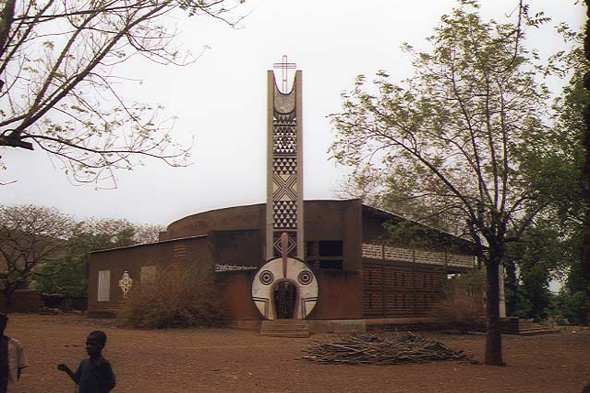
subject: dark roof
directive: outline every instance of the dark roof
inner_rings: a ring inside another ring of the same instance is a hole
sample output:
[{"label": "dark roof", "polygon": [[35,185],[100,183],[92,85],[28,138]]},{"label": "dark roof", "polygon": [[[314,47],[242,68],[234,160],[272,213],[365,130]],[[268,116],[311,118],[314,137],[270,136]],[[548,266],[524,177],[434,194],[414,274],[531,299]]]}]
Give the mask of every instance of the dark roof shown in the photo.
[{"label": "dark roof", "polygon": [[92,251],[89,253],[92,254],[106,252],[118,250],[128,249],[147,246],[158,245],[176,242],[187,240],[200,238],[204,238],[208,237],[207,233],[202,235],[199,235],[187,237],[178,238],[150,243],[137,244],[128,246],[118,247],[111,248]]}]

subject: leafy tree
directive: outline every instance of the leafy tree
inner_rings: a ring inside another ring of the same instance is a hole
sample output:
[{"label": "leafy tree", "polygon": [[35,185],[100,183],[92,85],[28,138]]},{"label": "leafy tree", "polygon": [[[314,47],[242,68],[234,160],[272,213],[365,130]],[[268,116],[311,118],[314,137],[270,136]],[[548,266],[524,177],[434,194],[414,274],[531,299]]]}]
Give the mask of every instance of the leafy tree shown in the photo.
[{"label": "leafy tree", "polygon": [[161,120],[161,106],[127,101],[116,88],[125,79],[114,73],[116,66],[139,54],[155,63],[185,65],[195,60],[174,41],[175,31],[167,17],[178,10],[184,10],[191,16],[206,16],[222,20],[231,25],[235,22],[224,18],[233,7],[230,0],[99,0],[95,1],[75,0],[5,0],[0,5],[0,147],[11,147],[28,149],[39,148],[60,159],[67,174],[76,182],[94,182],[113,177],[113,169],[120,168],[131,169],[137,161],[138,156],[158,158],[173,166],[184,165],[189,151],[173,142],[170,133],[171,121]]},{"label": "leafy tree", "polygon": [[35,276],[39,274],[38,270],[42,265],[60,257],[65,250],[66,242],[72,228],[72,220],[67,216],[53,208],[41,207],[30,205],[22,206],[0,206],[0,290],[4,296],[7,307],[10,307],[12,296],[15,290],[21,286],[28,284]]},{"label": "leafy tree", "polygon": [[511,273],[512,277],[506,282],[506,293],[507,313],[523,318],[531,318],[537,320],[545,320],[549,315],[552,296],[549,286],[550,281],[553,277],[553,272],[558,270],[560,265],[564,264],[564,253],[570,251],[568,242],[561,237],[555,225],[553,220],[545,221],[540,220],[524,232],[519,242],[508,244],[504,264]]},{"label": "leafy tree", "polygon": [[[561,260],[558,267],[567,278],[566,282],[576,282],[577,299],[586,299],[588,303],[582,309],[590,311],[590,277],[584,275],[585,258],[588,245],[587,231],[590,226],[590,200],[588,196],[588,175],[584,173],[587,156],[585,144],[587,129],[583,113],[590,105],[590,94],[584,87],[584,76],[590,71],[589,62],[584,56],[583,35],[570,30],[567,26],[563,25],[560,29],[566,42],[573,43],[573,49],[556,54],[555,70],[563,77],[569,77],[569,83],[565,86],[561,95],[555,102],[553,107],[554,117],[554,125],[543,133],[536,134],[530,141],[537,155],[541,157],[545,165],[539,174],[540,179],[533,184],[542,191],[541,195],[548,204],[551,217],[555,226],[560,228],[559,239],[561,246]],[[585,318],[590,319],[590,315]]]},{"label": "leafy tree", "polygon": [[530,152],[527,140],[529,135],[544,128],[539,114],[544,113],[547,90],[535,80],[535,53],[528,52],[523,45],[523,23],[538,24],[546,20],[543,16],[529,17],[527,6],[520,2],[518,22],[514,23],[483,22],[477,13],[478,2],[464,0],[451,15],[444,15],[430,40],[433,49],[429,52],[417,52],[408,45],[404,48],[414,56],[414,76],[400,84],[391,83],[386,72],[379,72],[373,88],[368,87],[364,76],[358,76],[354,90],[343,95],[343,112],[330,116],[338,137],[332,147],[335,158],[341,163],[359,168],[377,164],[386,174],[384,191],[392,200],[430,207],[424,211],[455,217],[472,241],[479,258],[486,265],[487,325],[485,364],[503,365],[499,311],[499,269],[508,243],[517,240],[543,206],[538,203],[539,190],[531,187],[540,163]]},{"label": "leafy tree", "polygon": [[567,320],[570,325],[586,325],[590,324],[590,320],[588,318],[590,305],[587,292],[588,283],[582,271],[582,265],[578,263],[572,266],[572,269],[560,291],[555,297],[553,306],[556,314],[563,316]]},{"label": "leafy tree", "polygon": [[[582,181],[586,208],[584,212],[584,222],[582,234],[583,239],[582,244],[582,258],[583,272],[590,283],[590,99],[586,104],[582,112],[584,119],[584,125],[585,125],[583,137],[584,155],[582,174]],[[590,62],[590,21],[587,21],[585,28],[584,45],[584,56],[587,66]],[[586,67],[583,78],[584,86],[589,93],[590,91],[590,69]],[[586,4],[588,8],[587,14],[590,16],[590,1],[586,0]],[[590,306],[589,308],[588,318],[590,321]],[[590,385],[588,385],[588,390],[590,390]]]},{"label": "leafy tree", "polygon": [[98,220],[92,219],[75,224],[72,234],[67,243],[67,248],[63,256],[46,264],[41,271],[44,274],[36,279],[36,289],[42,293],[59,294],[74,298],[86,296],[88,287],[89,255],[90,251],[154,242],[158,240],[158,234],[163,228],[156,225],[141,225],[133,224],[125,220],[113,219]]}]

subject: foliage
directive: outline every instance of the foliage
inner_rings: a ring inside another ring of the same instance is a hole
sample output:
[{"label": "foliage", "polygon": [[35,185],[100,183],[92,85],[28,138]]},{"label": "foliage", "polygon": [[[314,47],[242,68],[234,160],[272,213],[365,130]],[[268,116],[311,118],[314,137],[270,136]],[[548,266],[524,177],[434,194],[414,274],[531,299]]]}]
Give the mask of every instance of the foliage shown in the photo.
[{"label": "foliage", "polygon": [[40,272],[42,275],[36,277],[34,287],[36,291],[46,294],[61,295],[71,298],[82,298],[87,296],[88,286],[88,260],[86,256],[74,256],[69,249],[65,256],[57,260],[51,261],[44,265]]},{"label": "foliage", "polygon": [[73,228],[71,237],[67,240],[67,246],[63,257],[49,262],[41,269],[42,276],[36,277],[35,288],[42,293],[57,294],[73,297],[82,297],[87,296],[89,263],[89,253],[93,251],[153,242],[158,240],[158,234],[163,228],[157,225],[143,225],[133,224],[125,220],[117,219],[105,219],[99,220],[91,219],[83,222],[76,223]]},{"label": "foliage", "polygon": [[572,325],[590,325],[590,282],[583,273],[583,266],[579,263],[571,265],[566,279],[559,293],[554,297],[552,306],[554,315],[562,316]]},{"label": "foliage", "polygon": [[564,290],[556,295],[554,298],[554,305],[557,315],[562,316],[570,325],[579,326],[589,325],[588,316],[588,304],[589,304],[587,295],[583,292],[573,292],[568,290]]},{"label": "foliage", "polygon": [[202,16],[220,19],[233,26],[236,21],[224,19],[236,4],[234,0],[112,0],[96,1],[74,0],[6,0],[0,4],[0,146],[30,149],[37,147],[60,159],[65,172],[76,182],[97,182],[108,178],[113,179],[113,170],[118,168],[131,169],[141,157],[155,157],[173,166],[185,165],[189,150],[173,142],[170,133],[173,120],[161,118],[162,106],[130,101],[120,94],[123,86],[132,79],[114,73],[117,66],[138,55],[159,64],[188,65],[196,59],[174,42],[176,32],[170,17],[182,9],[190,16]]},{"label": "foliage", "polygon": [[2,264],[0,268],[0,289],[9,305],[13,293],[20,286],[25,285],[38,274],[37,269],[42,265],[58,258],[62,255],[66,247],[66,242],[71,232],[72,224],[71,218],[52,208],[29,205],[17,206],[0,206],[0,260]]},{"label": "foliage", "polygon": [[[337,162],[355,167],[359,172],[384,174],[382,193],[394,212],[396,207],[412,206],[410,217],[420,222],[431,219],[451,222],[460,235],[467,235],[474,243],[478,256],[487,268],[487,300],[488,328],[485,363],[501,365],[501,329],[499,317],[498,268],[503,258],[506,244],[517,239],[544,206],[539,188],[532,187],[533,181],[539,179],[540,158],[530,151],[528,139],[546,128],[539,114],[544,112],[548,91],[535,77],[537,53],[525,50],[521,25],[527,22],[537,24],[542,20],[528,17],[528,8],[520,2],[518,21],[514,24],[482,21],[477,13],[478,4],[474,1],[464,1],[451,15],[444,15],[430,40],[433,49],[429,52],[417,52],[407,44],[404,49],[414,56],[414,76],[399,84],[391,83],[385,70],[379,72],[373,86],[367,86],[365,76],[357,77],[354,90],[343,94],[343,112],[330,115],[337,139],[331,148]],[[363,171],[367,167],[378,167],[378,171]]]},{"label": "foliage", "polygon": [[534,225],[528,228],[523,234],[519,242],[511,244],[507,247],[505,262],[507,269],[513,265],[514,279],[507,279],[506,294],[507,312],[512,315],[527,319],[544,320],[549,316],[552,295],[548,287],[555,271],[561,269],[561,264],[566,264],[573,251],[572,246],[562,235],[553,220],[537,220]]},{"label": "foliage", "polygon": [[120,318],[123,325],[139,328],[156,329],[203,326],[221,326],[228,319],[215,284],[213,272],[191,265],[181,266],[171,266],[159,271],[154,281],[133,286],[123,306]]},{"label": "foliage", "polygon": [[463,333],[467,333],[470,330],[482,326],[486,316],[484,303],[482,293],[482,289],[485,284],[485,274],[480,270],[476,270],[448,280],[445,284],[445,297],[434,305],[429,312],[429,318],[439,323],[457,328]]},{"label": "foliage", "polygon": [[[590,229],[590,178],[583,170],[589,170],[588,161],[588,130],[584,116],[590,104],[590,94],[584,86],[584,78],[590,70],[589,60],[584,57],[583,35],[572,31],[566,26],[560,26],[565,41],[573,43],[573,48],[569,51],[560,52],[555,56],[561,66],[557,70],[563,76],[569,76],[569,82],[553,105],[554,117],[554,125],[544,133],[536,136],[531,142],[545,164],[545,168],[540,174],[541,181],[536,183],[545,184],[542,194],[551,208],[550,212],[554,225],[560,228],[559,241],[562,245],[558,251],[561,255],[561,260],[558,266],[559,271],[566,276],[567,287],[565,297],[570,291],[578,299],[585,298],[589,303],[583,307],[590,312],[590,275],[583,279],[584,271],[579,265],[586,265],[586,271],[590,271],[590,243],[589,239]],[[585,319],[590,319],[590,313]]]}]

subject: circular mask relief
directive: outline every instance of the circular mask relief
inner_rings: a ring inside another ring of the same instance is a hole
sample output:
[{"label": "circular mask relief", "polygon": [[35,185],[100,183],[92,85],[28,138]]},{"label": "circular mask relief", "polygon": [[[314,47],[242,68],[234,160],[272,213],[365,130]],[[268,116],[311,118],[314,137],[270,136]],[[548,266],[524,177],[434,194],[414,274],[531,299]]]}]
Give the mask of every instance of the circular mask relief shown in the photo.
[{"label": "circular mask relief", "polygon": [[308,285],[312,282],[313,278],[313,274],[309,271],[307,270],[303,270],[305,271],[300,272],[297,278],[298,282],[302,285]]},{"label": "circular mask relief", "polygon": [[259,277],[260,282],[265,285],[270,285],[274,280],[274,276],[272,272],[268,270],[262,271]]}]

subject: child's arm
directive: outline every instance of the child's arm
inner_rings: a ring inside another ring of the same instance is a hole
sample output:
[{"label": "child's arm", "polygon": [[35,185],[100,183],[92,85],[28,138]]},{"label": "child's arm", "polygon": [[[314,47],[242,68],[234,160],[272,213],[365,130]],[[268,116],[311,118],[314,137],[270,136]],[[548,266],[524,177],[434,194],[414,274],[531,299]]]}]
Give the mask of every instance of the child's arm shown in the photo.
[{"label": "child's arm", "polygon": [[74,382],[78,383],[76,380],[74,373],[73,373],[67,365],[63,364],[60,364],[57,366],[58,370],[65,372]]},{"label": "child's arm", "polygon": [[107,392],[109,392],[115,387],[116,383],[115,376],[112,370],[112,368],[109,362],[105,359],[103,359],[102,368],[101,366],[103,375],[106,385],[105,387]]}]

